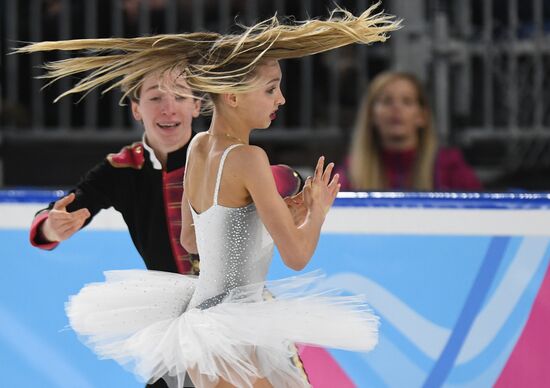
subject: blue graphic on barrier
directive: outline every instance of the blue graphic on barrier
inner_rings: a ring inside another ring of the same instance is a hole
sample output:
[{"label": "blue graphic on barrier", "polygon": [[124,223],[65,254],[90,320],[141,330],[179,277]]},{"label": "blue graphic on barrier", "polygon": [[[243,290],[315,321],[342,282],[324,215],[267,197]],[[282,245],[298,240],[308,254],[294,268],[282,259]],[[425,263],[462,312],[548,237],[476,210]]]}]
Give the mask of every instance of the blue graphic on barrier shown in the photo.
[{"label": "blue graphic on barrier", "polygon": [[503,237],[495,237],[491,242],[482,266],[471,289],[467,300],[446,346],[433,368],[426,381],[423,387],[439,387],[446,379],[452,368],[469,330],[473,322],[479,311],[488,291],[510,239]]}]

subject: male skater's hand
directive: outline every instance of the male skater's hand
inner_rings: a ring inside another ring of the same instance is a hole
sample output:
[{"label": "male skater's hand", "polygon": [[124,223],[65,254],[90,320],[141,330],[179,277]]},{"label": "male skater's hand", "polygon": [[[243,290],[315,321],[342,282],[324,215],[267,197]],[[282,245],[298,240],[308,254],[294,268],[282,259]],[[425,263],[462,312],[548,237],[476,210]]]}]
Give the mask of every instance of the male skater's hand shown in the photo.
[{"label": "male skater's hand", "polygon": [[73,202],[76,194],[72,193],[55,202],[54,206],[49,212],[47,218],[42,225],[40,231],[45,240],[52,242],[58,242],[66,240],[81,228],[88,217],[90,217],[90,212],[86,207],[72,212],[67,212],[66,207]]}]

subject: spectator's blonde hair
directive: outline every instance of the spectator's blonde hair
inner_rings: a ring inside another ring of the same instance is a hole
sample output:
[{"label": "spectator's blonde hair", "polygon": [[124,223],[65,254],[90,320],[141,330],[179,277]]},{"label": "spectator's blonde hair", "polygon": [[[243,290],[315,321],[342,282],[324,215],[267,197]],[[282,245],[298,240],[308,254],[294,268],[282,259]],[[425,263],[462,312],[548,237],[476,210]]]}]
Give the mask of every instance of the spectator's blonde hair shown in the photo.
[{"label": "spectator's blonde hair", "polygon": [[282,25],[275,16],[246,29],[239,35],[224,35],[208,32],[160,35],[148,37],[128,38],[89,39],[34,43],[16,50],[21,53],[57,50],[88,50],[91,54],[45,64],[48,73],[42,77],[55,81],[61,78],[82,73],[87,73],[75,86],[61,94],[56,100],[73,93],[88,92],[99,86],[108,85],[103,92],[119,87],[125,92],[121,100],[128,96],[135,99],[145,76],[154,72],[163,72],[179,71],[191,89],[211,94],[248,92],[255,87],[254,70],[259,63],[265,60],[297,58],[322,52],[354,43],[366,44],[386,41],[388,32],[398,29],[400,24],[394,17],[381,12],[375,13],[379,3],[372,6],[357,17],[340,8],[333,10],[328,20],[310,20]]},{"label": "spectator's blonde hair", "polygon": [[412,179],[412,189],[429,191],[434,189],[434,166],[437,150],[437,139],[433,123],[432,112],[424,89],[420,81],[414,76],[408,73],[396,72],[385,72],[375,77],[370,84],[359,106],[351,147],[349,165],[349,176],[352,187],[356,190],[383,190],[388,188],[388,183],[384,174],[384,167],[382,163],[382,145],[374,123],[374,106],[377,102],[383,90],[391,83],[397,80],[406,80],[412,84],[417,94],[417,101],[425,116],[425,124],[422,128],[418,128],[418,144]]}]

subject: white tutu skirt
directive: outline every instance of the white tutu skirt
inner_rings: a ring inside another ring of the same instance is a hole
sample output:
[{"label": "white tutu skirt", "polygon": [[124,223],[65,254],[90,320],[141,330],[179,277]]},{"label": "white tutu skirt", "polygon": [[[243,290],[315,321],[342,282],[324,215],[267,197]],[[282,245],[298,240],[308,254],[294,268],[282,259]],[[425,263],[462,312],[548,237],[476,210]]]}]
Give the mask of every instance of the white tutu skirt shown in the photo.
[{"label": "white tutu skirt", "polygon": [[[238,387],[250,387],[259,378],[265,378],[275,387],[308,387],[302,371],[293,364],[294,344],[303,344],[365,352],[371,350],[377,343],[378,319],[368,308],[361,296],[345,296],[336,291],[321,290],[318,285],[322,275],[318,272],[305,275],[236,288],[211,307],[187,308],[194,291],[197,278],[165,272],[140,270],[106,271],[106,282],[89,284],[67,301],[66,310],[71,325],[82,341],[96,352],[100,358],[113,359],[136,374],[142,381],[151,383],[163,377],[171,388],[182,387],[186,371],[190,374],[197,387],[213,387],[222,379]],[[265,297],[266,288],[274,297]]]}]

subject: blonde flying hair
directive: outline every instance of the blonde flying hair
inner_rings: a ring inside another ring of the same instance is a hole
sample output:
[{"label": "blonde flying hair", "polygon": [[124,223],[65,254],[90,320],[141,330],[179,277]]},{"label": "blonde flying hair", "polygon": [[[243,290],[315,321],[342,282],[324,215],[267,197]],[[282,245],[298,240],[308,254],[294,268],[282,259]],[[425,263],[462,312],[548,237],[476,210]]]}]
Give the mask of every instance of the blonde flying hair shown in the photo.
[{"label": "blonde flying hair", "polygon": [[425,115],[425,126],[418,129],[418,144],[413,172],[412,189],[425,191],[434,190],[434,166],[437,150],[437,139],[434,127],[432,114],[426,94],[422,85],[416,77],[408,73],[396,72],[385,72],[375,77],[370,84],[359,106],[352,142],[350,154],[349,177],[353,188],[357,190],[379,190],[388,188],[381,159],[382,155],[382,145],[373,121],[373,111],[383,89],[391,83],[397,80],[405,80],[411,83],[415,88],[419,104]]},{"label": "blonde flying hair", "polygon": [[87,50],[87,54],[46,64],[47,74],[40,76],[55,81],[68,76],[85,74],[77,84],[57,97],[56,101],[70,94],[88,92],[100,86],[106,86],[103,93],[119,86],[124,93],[121,101],[128,96],[136,99],[145,76],[152,73],[163,74],[176,71],[183,77],[192,90],[211,94],[248,92],[255,87],[254,70],[261,61],[297,58],[323,52],[354,43],[366,44],[386,41],[388,33],[399,28],[400,24],[393,16],[380,12],[375,12],[380,3],[376,3],[357,17],[339,7],[333,10],[327,20],[310,20],[288,24],[281,24],[276,15],[251,27],[246,28],[241,34],[229,35],[207,32],[172,34],[133,38],[84,39],[35,43],[16,49],[17,53],[27,53],[57,50]]}]

